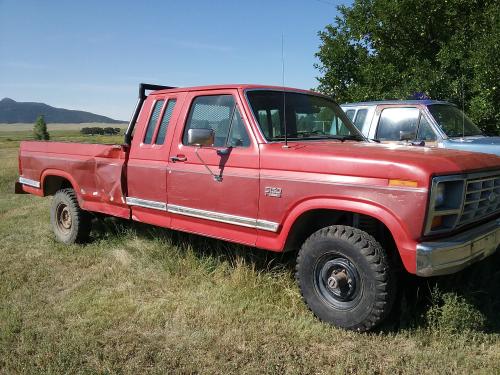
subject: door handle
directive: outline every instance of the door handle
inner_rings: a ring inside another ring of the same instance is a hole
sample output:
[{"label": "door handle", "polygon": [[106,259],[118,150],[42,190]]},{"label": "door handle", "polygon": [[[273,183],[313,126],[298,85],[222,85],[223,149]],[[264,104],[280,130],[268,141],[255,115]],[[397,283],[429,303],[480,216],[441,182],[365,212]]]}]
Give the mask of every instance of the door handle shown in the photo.
[{"label": "door handle", "polygon": [[177,155],[175,156],[171,156],[170,159],[173,163],[178,162],[185,162],[187,159],[188,158],[184,155]]}]

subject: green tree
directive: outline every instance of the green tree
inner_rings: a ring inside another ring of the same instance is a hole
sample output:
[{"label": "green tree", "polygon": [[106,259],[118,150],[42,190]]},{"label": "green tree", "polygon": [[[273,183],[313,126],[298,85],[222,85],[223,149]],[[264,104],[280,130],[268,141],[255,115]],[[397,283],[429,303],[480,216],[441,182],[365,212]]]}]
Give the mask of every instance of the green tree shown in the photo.
[{"label": "green tree", "polygon": [[42,115],[38,116],[38,117],[33,129],[34,136],[36,140],[49,140],[50,136],[47,130],[47,125]]},{"label": "green tree", "polygon": [[461,106],[463,101],[465,110],[482,129],[491,133],[497,133],[500,129],[500,65],[498,61],[500,54],[500,2],[496,0],[354,0],[352,6],[340,6],[338,17],[320,33],[321,43],[317,56],[320,62],[316,65],[322,75],[318,78],[320,91],[335,97],[338,102],[383,99],[405,99],[417,92],[422,92],[435,99],[447,99]]}]

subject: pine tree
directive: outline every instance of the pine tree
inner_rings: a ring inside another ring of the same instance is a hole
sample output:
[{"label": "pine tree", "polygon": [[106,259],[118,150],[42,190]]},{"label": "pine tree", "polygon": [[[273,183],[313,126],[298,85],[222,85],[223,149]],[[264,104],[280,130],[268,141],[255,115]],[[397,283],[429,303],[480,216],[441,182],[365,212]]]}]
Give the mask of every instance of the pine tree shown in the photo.
[{"label": "pine tree", "polygon": [[34,138],[37,140],[49,140],[50,136],[47,130],[47,125],[44,119],[43,115],[38,116],[38,117],[33,129],[34,134]]}]

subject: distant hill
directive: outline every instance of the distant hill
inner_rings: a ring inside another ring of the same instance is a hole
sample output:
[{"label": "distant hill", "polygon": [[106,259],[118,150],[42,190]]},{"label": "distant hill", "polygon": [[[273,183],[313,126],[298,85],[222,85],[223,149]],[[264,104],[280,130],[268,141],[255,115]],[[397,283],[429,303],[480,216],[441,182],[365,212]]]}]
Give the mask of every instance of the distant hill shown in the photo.
[{"label": "distant hill", "polygon": [[39,115],[43,115],[47,123],[115,123],[123,123],[123,121],[115,120],[108,117],[95,114],[88,112],[76,110],[71,110],[53,107],[43,103],[29,102],[18,102],[9,98],[0,99],[0,123],[34,123]]}]

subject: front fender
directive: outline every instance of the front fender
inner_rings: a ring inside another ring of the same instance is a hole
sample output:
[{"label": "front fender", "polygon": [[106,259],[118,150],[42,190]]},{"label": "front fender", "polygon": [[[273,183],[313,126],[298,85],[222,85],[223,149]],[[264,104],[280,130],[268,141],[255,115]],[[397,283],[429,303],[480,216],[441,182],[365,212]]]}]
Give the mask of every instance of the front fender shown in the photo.
[{"label": "front fender", "polygon": [[261,233],[258,238],[256,246],[275,251],[283,251],[292,227],[300,216],[310,211],[321,209],[350,212],[370,216],[382,222],[389,230],[395,242],[401,257],[403,263],[408,272],[415,273],[416,267],[415,263],[416,249],[417,242],[409,235],[410,232],[407,227],[407,223],[401,221],[396,214],[385,207],[377,204],[376,202],[370,202],[359,200],[354,200],[330,198],[316,198],[303,201],[293,207],[282,224],[279,232],[274,234],[270,233]]}]

